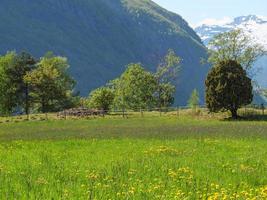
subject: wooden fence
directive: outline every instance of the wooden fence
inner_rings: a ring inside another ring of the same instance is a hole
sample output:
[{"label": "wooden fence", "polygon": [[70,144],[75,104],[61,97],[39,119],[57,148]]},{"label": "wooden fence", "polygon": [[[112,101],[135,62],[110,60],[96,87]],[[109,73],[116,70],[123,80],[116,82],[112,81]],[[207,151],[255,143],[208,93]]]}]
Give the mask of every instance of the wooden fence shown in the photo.
[{"label": "wooden fence", "polygon": [[[185,106],[180,106],[178,107],[159,108],[137,109],[133,110],[127,109],[122,109],[102,110],[82,108],[75,108],[67,110],[62,111],[57,113],[33,114],[27,115],[29,116],[24,115],[20,115],[5,117],[0,117],[0,123],[12,122],[31,121],[59,120],[76,119],[91,119],[99,117],[122,118],[150,117],[170,116],[174,116],[179,117],[188,115],[196,117],[215,118],[221,118],[229,116],[229,113],[226,112],[217,114],[209,113],[208,109],[204,106],[200,107],[192,108]],[[240,109],[238,115],[246,117],[250,117],[261,118],[267,114],[263,105],[250,105],[252,106],[247,106]],[[267,119],[267,115],[265,118]]]}]

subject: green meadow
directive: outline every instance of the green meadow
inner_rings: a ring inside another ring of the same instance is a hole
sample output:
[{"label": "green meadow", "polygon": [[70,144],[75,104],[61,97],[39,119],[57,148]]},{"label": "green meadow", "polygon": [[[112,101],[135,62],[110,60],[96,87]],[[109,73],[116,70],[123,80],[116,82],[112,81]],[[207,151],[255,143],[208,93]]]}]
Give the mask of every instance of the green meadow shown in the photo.
[{"label": "green meadow", "polygon": [[79,120],[72,119],[60,120],[12,122],[0,124],[0,199],[113,199],[212,199],[253,199],[258,200],[267,199],[267,121],[231,121],[208,118],[185,116],[149,116],[143,117],[132,117],[125,119],[118,117],[111,117]]}]

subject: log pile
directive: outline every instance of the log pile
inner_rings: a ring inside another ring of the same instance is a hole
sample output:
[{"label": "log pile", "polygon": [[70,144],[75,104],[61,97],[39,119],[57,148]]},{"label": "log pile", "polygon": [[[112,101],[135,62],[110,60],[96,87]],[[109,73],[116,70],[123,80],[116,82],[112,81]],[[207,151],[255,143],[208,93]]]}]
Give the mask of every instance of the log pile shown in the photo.
[{"label": "log pile", "polygon": [[102,110],[91,109],[83,108],[71,108],[73,109],[65,110],[63,111],[58,113],[58,117],[67,117],[67,116],[83,118],[83,117],[96,116],[104,116],[105,112]]}]

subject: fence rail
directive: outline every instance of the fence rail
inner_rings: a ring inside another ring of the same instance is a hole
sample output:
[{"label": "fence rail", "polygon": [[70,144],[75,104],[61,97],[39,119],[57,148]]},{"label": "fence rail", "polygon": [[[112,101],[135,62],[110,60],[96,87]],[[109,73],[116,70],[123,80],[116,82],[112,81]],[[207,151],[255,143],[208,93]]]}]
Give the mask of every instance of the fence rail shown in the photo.
[{"label": "fence rail", "polygon": [[[230,114],[226,112],[216,114],[212,113],[209,113],[208,109],[204,106],[201,106],[193,108],[186,106],[181,106],[177,107],[160,108],[136,109],[132,110],[128,109],[123,109],[101,110],[80,108],[65,110],[58,113],[33,114],[28,115],[21,115],[4,117],[0,117],[0,123],[14,122],[31,121],[59,120],[76,119],[91,119],[99,117],[122,118],[126,118],[151,117],[170,116],[174,117],[187,116],[201,117],[210,118],[221,118],[226,117]],[[261,117],[267,115],[267,112],[265,112],[265,107],[261,105],[254,105],[252,106],[247,106],[239,109],[238,114],[245,117]]]}]

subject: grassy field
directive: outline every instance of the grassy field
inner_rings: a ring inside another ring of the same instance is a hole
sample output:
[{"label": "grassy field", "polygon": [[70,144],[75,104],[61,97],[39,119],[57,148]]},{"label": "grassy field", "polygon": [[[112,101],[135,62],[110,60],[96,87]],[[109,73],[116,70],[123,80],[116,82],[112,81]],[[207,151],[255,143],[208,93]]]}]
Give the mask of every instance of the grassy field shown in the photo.
[{"label": "grassy field", "polygon": [[0,124],[0,199],[118,199],[257,199],[267,199],[267,122],[261,121],[223,121],[211,118],[194,118],[187,116],[173,116],[153,117],[146,116],[126,119],[116,118],[102,118],[86,120],[60,120],[4,123]]}]

